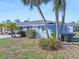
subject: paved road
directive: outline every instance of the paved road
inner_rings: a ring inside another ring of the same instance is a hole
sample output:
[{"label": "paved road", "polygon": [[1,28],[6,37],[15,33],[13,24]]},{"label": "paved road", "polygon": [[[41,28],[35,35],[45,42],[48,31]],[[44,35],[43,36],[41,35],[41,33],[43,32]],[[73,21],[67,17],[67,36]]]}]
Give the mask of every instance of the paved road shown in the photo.
[{"label": "paved road", "polygon": [[0,35],[0,38],[11,38],[11,35]]}]

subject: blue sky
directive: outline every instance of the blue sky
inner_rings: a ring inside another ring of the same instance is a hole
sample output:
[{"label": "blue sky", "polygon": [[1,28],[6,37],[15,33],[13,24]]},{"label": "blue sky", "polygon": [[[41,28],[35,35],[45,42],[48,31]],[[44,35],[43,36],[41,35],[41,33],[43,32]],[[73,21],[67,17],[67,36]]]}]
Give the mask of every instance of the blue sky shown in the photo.
[{"label": "blue sky", "polygon": [[[0,21],[1,19],[0,23],[1,22],[5,20],[9,19],[13,21],[16,19],[20,19],[22,21],[27,20],[29,17],[30,22],[32,20],[40,20],[41,18],[41,17],[37,9],[34,7],[33,10],[30,10],[28,6],[24,6],[21,1],[22,0],[0,0]],[[76,23],[79,19],[79,0],[67,0],[67,5],[66,16],[66,20],[64,21],[68,22],[75,21]],[[46,5],[43,4],[40,6],[43,12],[45,17],[46,17],[47,20],[55,21],[55,16],[53,11],[52,10],[52,3],[49,3]],[[60,14],[60,18],[59,16],[61,22],[61,12]]]}]

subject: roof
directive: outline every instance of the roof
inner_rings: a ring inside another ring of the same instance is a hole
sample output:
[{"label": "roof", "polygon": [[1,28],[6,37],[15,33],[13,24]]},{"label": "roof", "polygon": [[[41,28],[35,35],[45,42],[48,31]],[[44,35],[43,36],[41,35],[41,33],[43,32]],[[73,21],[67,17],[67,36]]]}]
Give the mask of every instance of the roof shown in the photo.
[{"label": "roof", "polygon": [[68,24],[65,25],[75,26],[79,26],[79,24],[68,23]]},{"label": "roof", "polygon": [[[35,26],[43,25],[44,25],[44,24],[43,20],[35,20],[37,21],[33,21],[23,22],[17,22],[16,25],[21,25],[28,26],[32,26],[35,25],[33,26],[37,25]],[[56,24],[54,22],[46,20],[46,23],[49,24]]]}]

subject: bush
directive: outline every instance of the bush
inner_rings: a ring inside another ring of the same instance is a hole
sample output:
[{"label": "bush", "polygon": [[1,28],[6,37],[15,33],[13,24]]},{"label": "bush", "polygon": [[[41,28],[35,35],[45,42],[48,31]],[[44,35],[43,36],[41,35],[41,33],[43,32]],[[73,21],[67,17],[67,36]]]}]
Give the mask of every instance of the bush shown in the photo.
[{"label": "bush", "polygon": [[52,32],[51,35],[51,37],[54,37],[52,38],[56,37],[56,33],[54,32]]},{"label": "bush", "polygon": [[42,49],[47,50],[56,50],[61,47],[61,45],[60,41],[56,40],[57,39],[50,37],[52,38],[46,39],[43,38],[39,40],[39,45],[40,45]]},{"label": "bush", "polygon": [[26,32],[26,37],[31,38],[36,38],[36,31],[32,29],[28,29]]},{"label": "bush", "polygon": [[41,49],[48,50],[56,50],[62,47],[61,44],[62,43],[58,40],[56,40],[56,33],[51,33],[51,37],[48,39],[43,38],[39,40],[39,45],[43,48]]},{"label": "bush", "polygon": [[19,33],[21,36],[22,37],[26,37],[26,32],[24,31],[19,31]]},{"label": "bush", "polygon": [[59,41],[55,39],[50,39],[49,41],[49,45],[48,45],[51,50],[56,50],[61,47],[61,45],[60,41]]}]

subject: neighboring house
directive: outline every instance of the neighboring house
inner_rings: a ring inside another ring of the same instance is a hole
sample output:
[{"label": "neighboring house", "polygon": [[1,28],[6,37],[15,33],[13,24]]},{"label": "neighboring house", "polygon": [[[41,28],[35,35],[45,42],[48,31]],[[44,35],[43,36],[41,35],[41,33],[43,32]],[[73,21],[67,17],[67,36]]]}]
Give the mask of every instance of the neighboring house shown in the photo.
[{"label": "neighboring house", "polygon": [[75,32],[79,32],[79,24],[72,25],[73,27],[73,31]]},{"label": "neighboring house", "polygon": [[[24,30],[24,31],[28,29],[32,29],[36,30],[37,33],[42,37],[46,37],[45,26],[44,22],[41,20],[36,20],[38,21],[34,21],[22,22],[16,22],[16,24],[19,28],[20,30]],[[46,20],[47,26],[48,24],[48,30],[50,36],[51,34],[51,32],[56,32],[56,24],[54,22]],[[73,32],[73,27],[68,25],[65,25],[64,28],[64,34],[68,34]],[[59,24],[59,30],[60,32],[60,27],[61,27]]]},{"label": "neighboring house", "polygon": [[73,32],[79,32],[79,24],[71,23],[69,24],[67,24],[73,27]]}]

